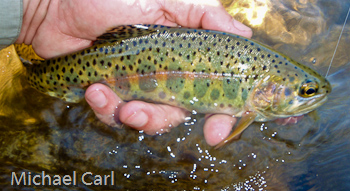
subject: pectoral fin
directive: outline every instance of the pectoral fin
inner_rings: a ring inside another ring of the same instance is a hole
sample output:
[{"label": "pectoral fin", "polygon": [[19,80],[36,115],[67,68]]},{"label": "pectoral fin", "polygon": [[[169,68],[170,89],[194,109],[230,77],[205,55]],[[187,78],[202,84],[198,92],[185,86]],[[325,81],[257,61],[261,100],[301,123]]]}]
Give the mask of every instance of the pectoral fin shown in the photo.
[{"label": "pectoral fin", "polygon": [[226,143],[235,139],[239,138],[239,137],[244,130],[254,121],[257,115],[255,112],[248,112],[250,113],[243,114],[243,115],[234,131],[225,139],[222,141],[217,145],[216,145],[215,149],[217,149],[221,147],[226,144]]}]

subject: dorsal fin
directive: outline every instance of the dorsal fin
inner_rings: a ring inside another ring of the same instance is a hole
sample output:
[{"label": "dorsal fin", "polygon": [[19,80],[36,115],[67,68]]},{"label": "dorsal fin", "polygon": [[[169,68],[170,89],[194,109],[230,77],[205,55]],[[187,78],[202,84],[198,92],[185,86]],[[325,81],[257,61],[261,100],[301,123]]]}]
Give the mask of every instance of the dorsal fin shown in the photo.
[{"label": "dorsal fin", "polygon": [[94,44],[100,44],[107,41],[110,42],[116,42],[131,38],[145,36],[154,33],[158,32],[161,27],[158,25],[143,25],[139,24],[137,25],[128,25],[120,26],[113,28],[109,30],[105,33],[98,37]]}]

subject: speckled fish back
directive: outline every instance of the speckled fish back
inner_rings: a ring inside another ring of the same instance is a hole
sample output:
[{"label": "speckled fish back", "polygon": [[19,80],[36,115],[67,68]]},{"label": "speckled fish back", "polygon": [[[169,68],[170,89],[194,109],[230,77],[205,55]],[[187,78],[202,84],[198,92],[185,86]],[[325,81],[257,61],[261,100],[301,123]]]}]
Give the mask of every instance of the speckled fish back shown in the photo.
[{"label": "speckled fish back", "polygon": [[52,96],[58,97],[70,102],[76,102],[83,98],[85,90],[89,85],[98,82],[108,84],[123,100],[141,100],[164,103],[204,113],[225,113],[237,115],[244,111],[245,102],[249,96],[254,85],[269,72],[279,73],[279,66],[290,64],[292,69],[296,64],[301,71],[305,67],[255,42],[239,36],[215,31],[179,28],[172,28],[154,25],[135,25],[118,27],[99,37],[93,46],[73,54],[48,60],[39,65],[34,65],[28,69],[28,79],[33,87]]}]

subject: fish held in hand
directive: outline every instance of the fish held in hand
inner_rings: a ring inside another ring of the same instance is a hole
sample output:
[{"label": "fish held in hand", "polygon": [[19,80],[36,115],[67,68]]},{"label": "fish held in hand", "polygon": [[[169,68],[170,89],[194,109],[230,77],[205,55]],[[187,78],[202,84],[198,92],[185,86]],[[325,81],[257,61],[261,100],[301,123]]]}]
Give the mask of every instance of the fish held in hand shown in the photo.
[{"label": "fish held in hand", "polygon": [[218,145],[220,146],[237,136],[254,121],[266,121],[293,116],[298,116],[308,113],[321,105],[327,100],[327,96],[331,91],[330,83],[323,77],[313,70],[255,41],[236,35],[217,31],[181,28],[174,28],[157,25],[134,25],[130,26],[121,26],[111,30],[99,37],[92,47],[80,51],[72,54],[38,62],[28,67],[27,76],[29,83],[35,88],[51,96],[57,97],[69,102],[78,102],[84,97],[85,89],[93,83],[105,83],[123,100],[140,100],[167,104],[183,108],[190,111],[194,110],[201,113],[220,113],[242,118],[233,135]]}]

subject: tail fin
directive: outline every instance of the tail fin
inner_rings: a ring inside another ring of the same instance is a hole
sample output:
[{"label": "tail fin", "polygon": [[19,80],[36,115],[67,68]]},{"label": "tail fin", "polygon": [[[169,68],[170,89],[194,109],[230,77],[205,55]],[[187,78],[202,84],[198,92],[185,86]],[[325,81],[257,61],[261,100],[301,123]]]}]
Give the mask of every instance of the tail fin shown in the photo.
[{"label": "tail fin", "polygon": [[20,61],[17,56],[14,48],[12,45],[0,51],[0,74],[1,72],[0,79],[0,116],[4,115],[8,115],[8,113],[14,110],[10,107],[13,106],[6,103],[15,103],[10,101],[17,96],[21,92],[23,88],[21,82],[21,77],[23,77],[25,73],[25,69]]}]

